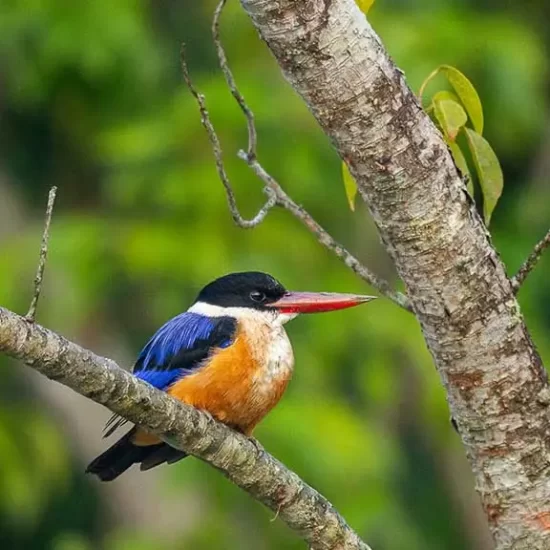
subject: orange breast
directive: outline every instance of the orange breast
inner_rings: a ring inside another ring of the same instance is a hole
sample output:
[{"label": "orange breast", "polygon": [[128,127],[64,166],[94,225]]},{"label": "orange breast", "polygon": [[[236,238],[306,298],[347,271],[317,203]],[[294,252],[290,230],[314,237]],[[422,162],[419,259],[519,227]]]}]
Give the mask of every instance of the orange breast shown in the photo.
[{"label": "orange breast", "polygon": [[259,383],[258,373],[266,366],[261,362],[265,355],[255,347],[253,351],[245,334],[241,329],[231,347],[217,351],[208,364],[196,373],[185,377],[176,383],[168,390],[169,394],[184,402],[206,411],[219,420],[249,435],[260,420],[278,403],[288,384],[289,373],[271,381],[268,390]]}]

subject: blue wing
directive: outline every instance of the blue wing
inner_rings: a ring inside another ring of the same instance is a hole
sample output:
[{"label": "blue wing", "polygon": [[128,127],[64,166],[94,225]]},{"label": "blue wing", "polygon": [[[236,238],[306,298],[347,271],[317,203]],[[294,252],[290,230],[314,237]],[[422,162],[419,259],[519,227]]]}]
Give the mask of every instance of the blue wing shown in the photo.
[{"label": "blue wing", "polygon": [[134,367],[134,374],[138,377],[161,389],[165,389],[186,372],[182,370],[190,371],[197,367],[197,361],[189,360],[186,365],[182,361],[173,362],[178,355],[186,352],[191,356],[201,351],[207,353],[212,345],[210,338],[216,325],[220,321],[198,314],[185,312],[170,320],[161,327],[141,351]]},{"label": "blue wing", "polygon": [[[174,382],[198,369],[214,348],[226,347],[230,345],[234,336],[237,324],[235,319],[231,317],[212,318],[194,313],[185,312],[173,318],[163,325],[148,342],[139,355],[133,370],[135,376],[162,390],[167,390]],[[115,415],[107,423],[104,436],[107,437],[126,421]]]}]

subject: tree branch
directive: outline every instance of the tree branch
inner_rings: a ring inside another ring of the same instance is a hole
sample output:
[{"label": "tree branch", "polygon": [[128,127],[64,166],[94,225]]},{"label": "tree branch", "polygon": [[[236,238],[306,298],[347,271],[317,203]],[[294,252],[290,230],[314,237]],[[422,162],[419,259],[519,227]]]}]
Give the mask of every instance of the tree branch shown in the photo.
[{"label": "tree branch", "polygon": [[118,366],[111,360],[100,357],[39,325],[28,323],[25,318],[0,307],[0,352],[21,360],[44,375],[69,387],[78,393],[108,407],[112,411],[160,436],[163,440],[199,458],[217,468],[230,480],[273,511],[315,550],[370,550],[326,499],[264,450],[259,444],[221,424],[208,415],[178,401],[138,379]]},{"label": "tree branch", "polygon": [[545,251],[550,245],[550,229],[543,238],[537,243],[532,252],[513,278],[511,281],[513,289],[517,293],[527,277],[535,267]]},{"label": "tree branch", "polygon": [[376,275],[331,236],[305,209],[294,202],[275,179],[262,167],[257,158],[257,135],[253,113],[238,88],[229,66],[219,33],[219,22],[226,0],[220,0],[215,11],[212,27],[213,38],[222,72],[230,91],[246,118],[248,131],[248,152],[239,151],[238,155],[254,172],[264,184],[264,191],[269,197],[268,203],[251,222],[243,222],[237,209],[233,191],[223,165],[221,146],[205,106],[204,96],[198,93],[191,80],[185,58],[182,53],[181,61],[184,80],[197,101],[203,125],[206,129],[212,146],[220,178],[226,190],[231,214],[237,225],[247,228],[253,227],[262,222],[271,207],[275,205],[283,207],[290,212],[314,234],[319,242],[339,258],[361,278],[395,303],[408,311],[413,311],[408,298],[403,294],[394,290],[388,282]]},{"label": "tree branch", "polygon": [[53,186],[50,190],[48,197],[44,227],[40,250],[39,261],[36,275],[34,281],[34,291],[32,300],[28,312],[24,318],[29,322],[35,322],[36,311],[41,291],[44,272],[47,258],[49,235],[50,228],[54,205],[57,191],[57,187]]},{"label": "tree branch", "polygon": [[451,410],[475,473],[477,486],[498,550],[546,550],[550,544],[550,448],[548,444],[550,392],[546,373],[519,312],[512,286],[440,134],[431,122],[354,0],[239,0],[276,59],[287,80],[301,96],[350,169],[403,282],[444,385]]}]

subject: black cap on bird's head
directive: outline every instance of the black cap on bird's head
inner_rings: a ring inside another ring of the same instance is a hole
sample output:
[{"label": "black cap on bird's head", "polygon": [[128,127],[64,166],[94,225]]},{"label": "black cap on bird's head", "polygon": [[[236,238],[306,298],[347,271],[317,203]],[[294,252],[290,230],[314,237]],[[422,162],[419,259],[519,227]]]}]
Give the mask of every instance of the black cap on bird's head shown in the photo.
[{"label": "black cap on bird's head", "polygon": [[263,309],[268,303],[273,302],[284,296],[286,290],[281,283],[269,275],[259,272],[242,272],[225,275],[215,280],[204,287],[199,294],[196,301],[224,307],[245,307],[259,309]]},{"label": "black cap on bird's head", "polygon": [[287,291],[283,285],[272,276],[261,272],[243,272],[226,275],[210,283],[201,290],[196,301],[220,307],[236,307],[251,308],[257,310],[277,311],[283,314],[295,315],[302,313],[313,313],[330,311],[352,307],[372,300],[376,297],[351,294],[303,292],[295,292]]}]

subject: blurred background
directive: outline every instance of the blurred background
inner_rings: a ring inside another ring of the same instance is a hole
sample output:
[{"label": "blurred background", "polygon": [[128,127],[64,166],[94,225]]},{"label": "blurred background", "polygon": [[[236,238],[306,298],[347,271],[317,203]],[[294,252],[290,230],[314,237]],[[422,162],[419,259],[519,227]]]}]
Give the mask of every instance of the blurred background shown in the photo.
[{"label": "blurred background", "polygon": [[[261,226],[249,232],[234,228],[195,105],[180,79],[179,47],[185,40],[195,84],[206,94],[242,211],[251,216],[263,201],[260,184],[234,155],[246,142],[245,124],[218,71],[209,28],[215,2],[190,0],[119,1],[5,0],[0,3],[0,304],[24,314],[30,301],[48,188],[59,187],[38,321],[129,368],[142,345],[163,321],[185,309],[203,284],[226,272],[251,269],[269,271],[292,289],[372,292],[285,211],[273,212]],[[286,396],[255,434],[271,452],[329,499],[376,550],[489,550],[490,544],[464,451],[450,425],[445,396],[414,317],[383,299],[364,308],[298,319],[287,328],[295,347],[297,368]],[[279,520],[214,470],[194,459],[141,474],[132,471],[112,484],[101,484],[83,473],[85,465],[106,446],[100,431],[110,412],[25,368],[0,356],[0,544],[7,550],[299,549],[305,546]],[[550,5],[546,0],[507,2],[491,0],[378,0],[369,19],[415,90],[439,63],[455,65],[475,83],[485,108],[486,133],[505,170],[505,191],[492,219],[493,241],[512,275],[550,223],[550,97],[549,93]],[[363,205],[351,214],[345,198],[339,160],[307,110],[283,80],[276,65],[235,0],[223,15],[223,37],[234,73],[258,120],[260,159],[297,201],[376,272],[394,281],[395,274]],[[550,260],[547,255],[519,295],[523,311],[543,358],[550,360],[547,332],[550,328]]]}]

